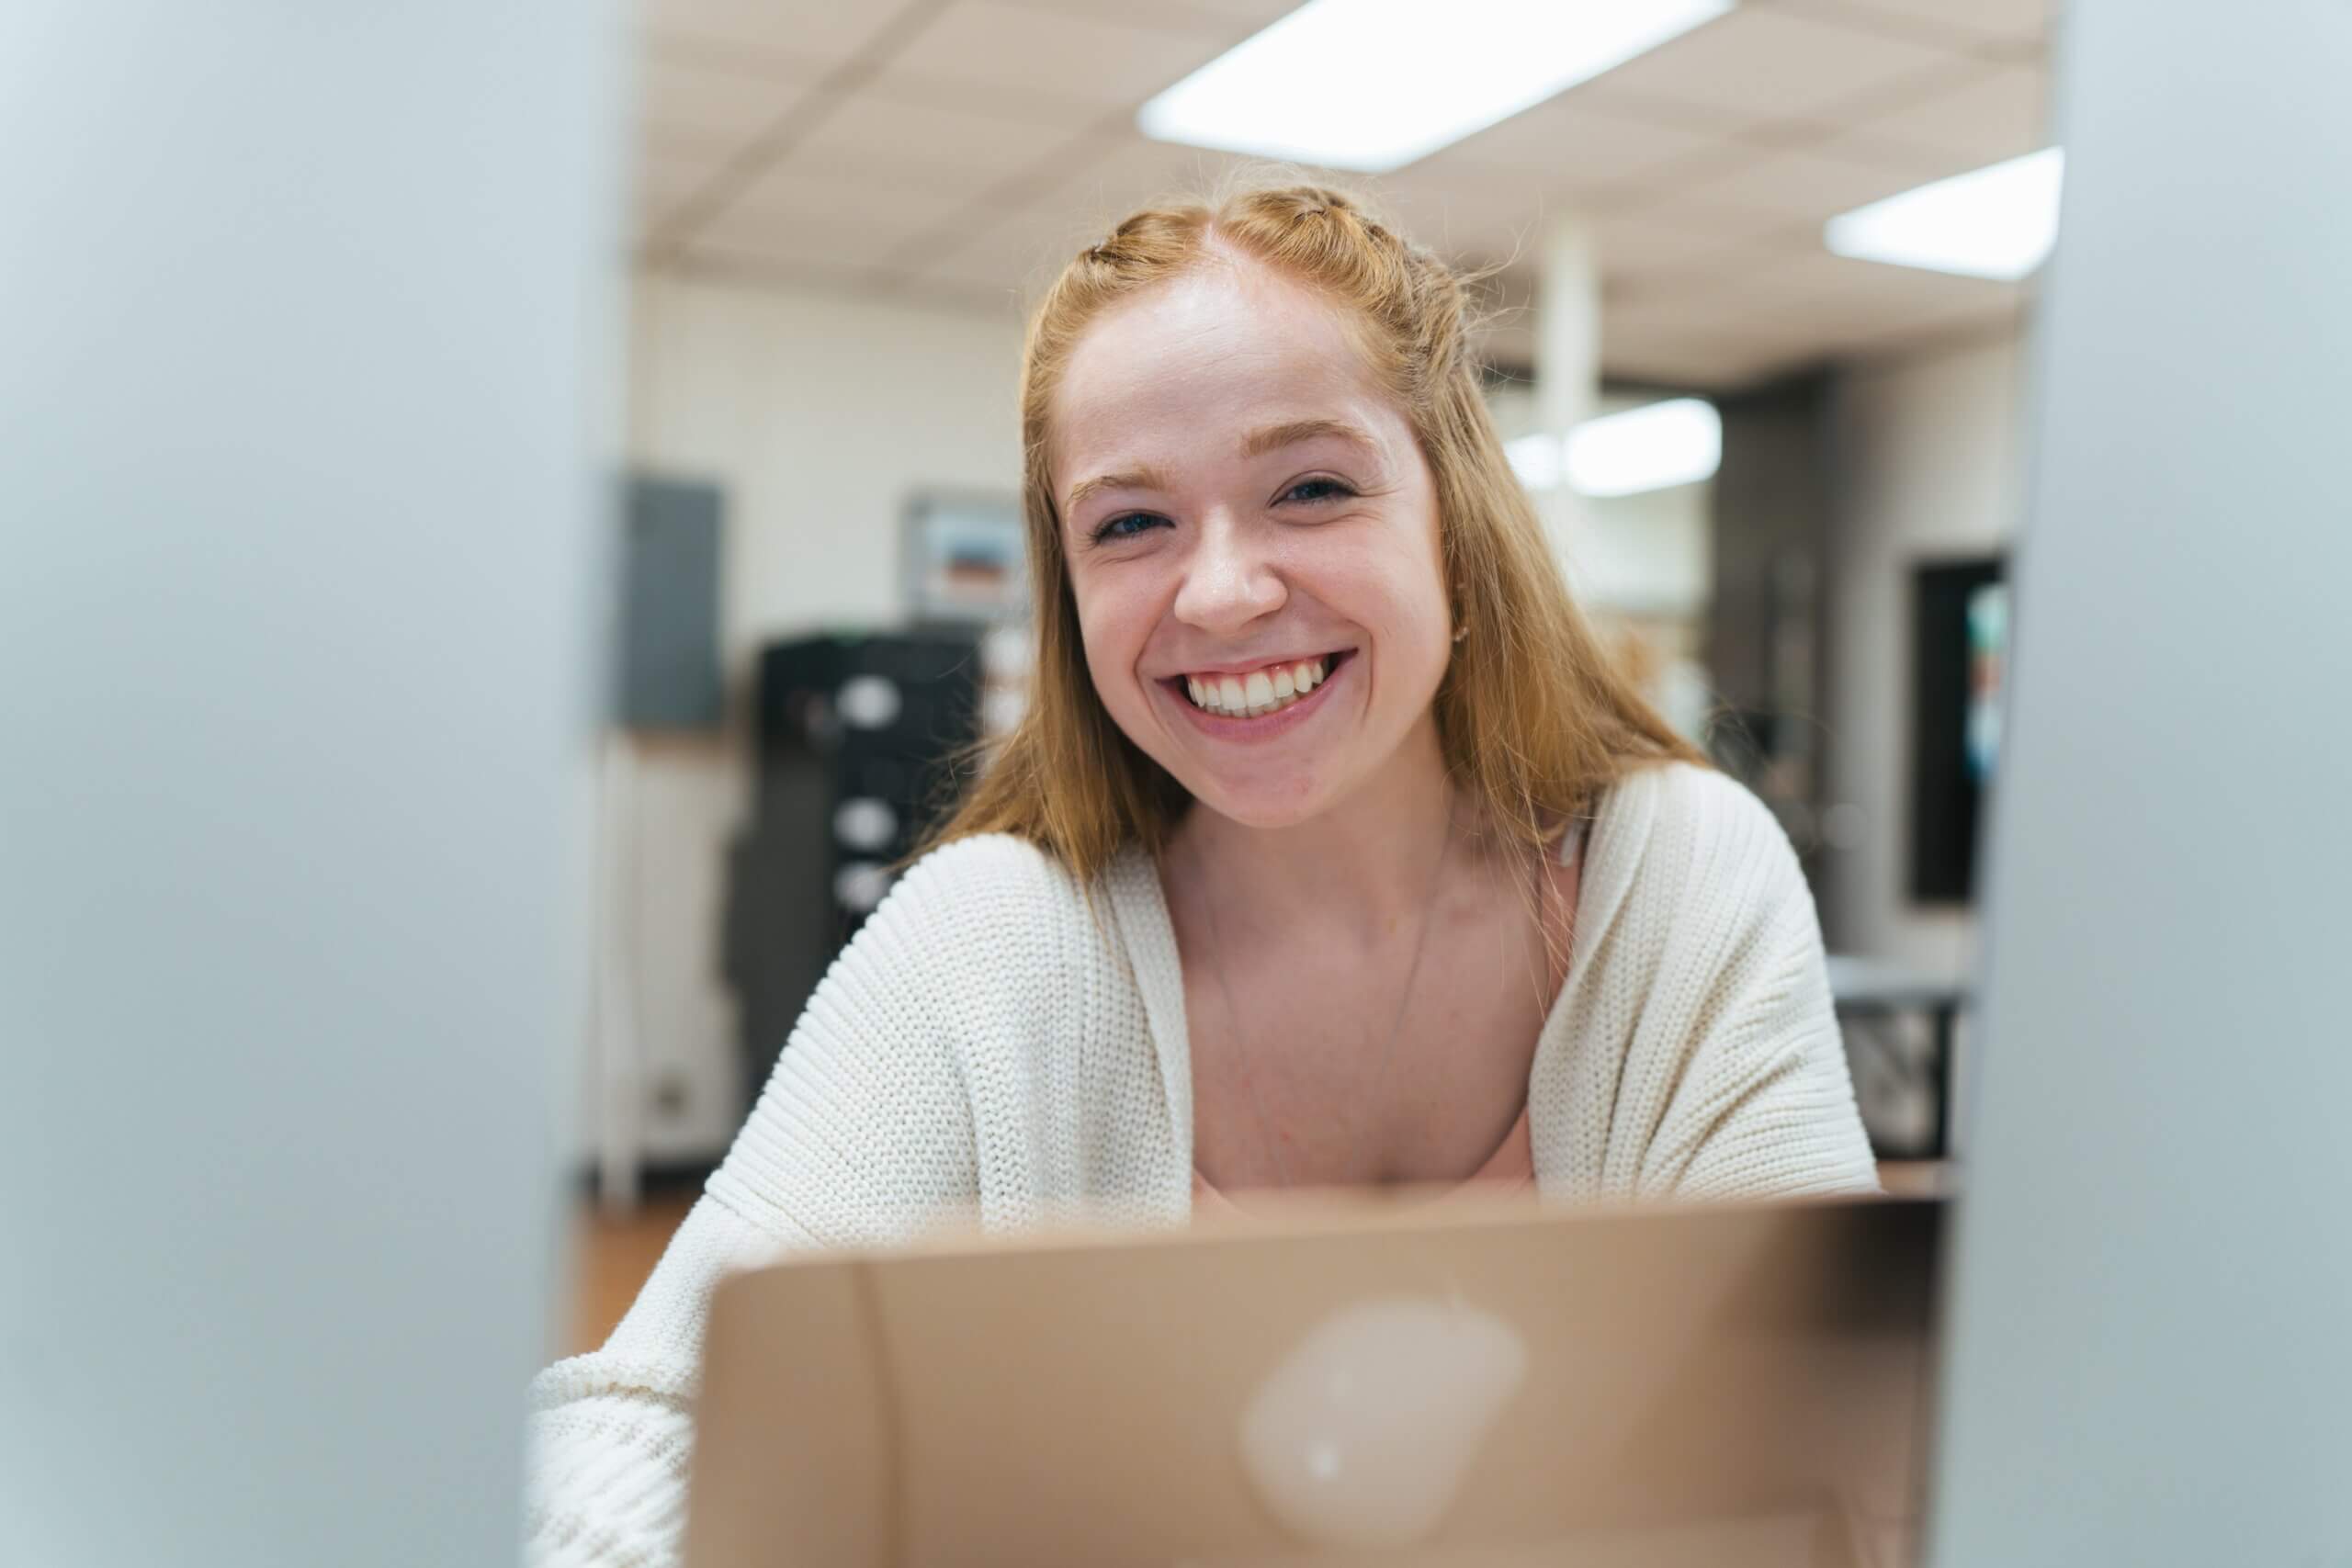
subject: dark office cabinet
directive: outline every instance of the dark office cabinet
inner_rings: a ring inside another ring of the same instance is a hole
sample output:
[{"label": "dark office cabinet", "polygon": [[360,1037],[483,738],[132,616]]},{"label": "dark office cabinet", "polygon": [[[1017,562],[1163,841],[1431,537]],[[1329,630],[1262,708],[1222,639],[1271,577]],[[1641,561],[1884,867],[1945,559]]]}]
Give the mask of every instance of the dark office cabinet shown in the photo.
[{"label": "dark office cabinet", "polygon": [[956,635],[875,634],[803,638],[770,646],[759,660],[753,800],[751,820],[730,853],[726,965],[738,999],[745,1063],[753,1091],[763,1082],[825,968],[888,888],[894,868],[955,799],[954,757],[976,736],[980,682],[977,641]]}]

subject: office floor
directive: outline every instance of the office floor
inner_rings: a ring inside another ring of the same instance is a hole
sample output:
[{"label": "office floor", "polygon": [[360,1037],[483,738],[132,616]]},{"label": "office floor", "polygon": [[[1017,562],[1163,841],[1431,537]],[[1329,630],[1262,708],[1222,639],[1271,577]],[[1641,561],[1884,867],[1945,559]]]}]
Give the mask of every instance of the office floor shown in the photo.
[{"label": "office floor", "polygon": [[580,1204],[573,1256],[578,1273],[566,1354],[597,1348],[620,1320],[698,1194],[698,1185],[649,1195],[634,1213],[616,1216],[605,1213],[591,1201]]}]

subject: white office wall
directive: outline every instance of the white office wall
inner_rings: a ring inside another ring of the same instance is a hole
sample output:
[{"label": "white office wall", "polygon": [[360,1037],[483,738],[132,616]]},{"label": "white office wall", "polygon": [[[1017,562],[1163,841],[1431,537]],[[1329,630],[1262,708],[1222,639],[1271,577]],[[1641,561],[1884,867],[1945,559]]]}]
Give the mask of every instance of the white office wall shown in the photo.
[{"label": "white office wall", "polygon": [[558,1190],[554,1089],[581,1002],[594,555],[604,455],[590,448],[616,367],[619,294],[607,276],[619,192],[621,17],[596,0],[429,0],[304,12],[260,0],[113,5],[25,0],[0,7],[0,1562],[49,1567],[510,1562],[518,1543],[526,1380],[550,1351]]},{"label": "white office wall", "polygon": [[[606,841],[630,964],[642,1151],[655,1161],[697,1161],[721,1151],[743,1116],[734,1006],[720,968],[726,848],[748,807],[744,724],[756,650],[770,640],[832,627],[871,628],[900,623],[899,524],[909,496],[926,488],[1016,493],[1020,470],[1015,399],[1023,321],[1012,299],[997,315],[897,306],[835,296],[641,273],[632,289],[628,457],[643,470],[715,481],[727,494],[722,636],[735,716],[725,735],[639,741],[630,750],[629,806]],[[585,1106],[582,1155],[604,1089],[592,1043],[584,1041],[578,1075]]]},{"label": "white office wall", "polygon": [[1832,412],[1836,498],[1827,562],[1829,800],[1860,807],[1859,838],[1825,856],[1826,935],[1832,949],[1902,962],[1952,979],[1973,975],[1977,949],[1978,918],[1966,907],[1915,905],[1907,896],[1912,693],[1912,575],[1922,562],[1999,553],[2014,537],[2021,504],[2019,447],[2023,358],[2018,338],[2007,336],[1942,346],[1895,360],[1858,365],[1840,371]]},{"label": "white office wall", "polygon": [[740,674],[755,648],[780,636],[833,626],[869,627],[899,620],[899,526],[907,498],[918,489],[949,487],[1013,493],[1019,481],[1015,395],[1023,322],[1012,299],[999,317],[647,275],[636,283],[629,455],[639,467],[721,481],[729,495],[724,635],[730,671]]}]

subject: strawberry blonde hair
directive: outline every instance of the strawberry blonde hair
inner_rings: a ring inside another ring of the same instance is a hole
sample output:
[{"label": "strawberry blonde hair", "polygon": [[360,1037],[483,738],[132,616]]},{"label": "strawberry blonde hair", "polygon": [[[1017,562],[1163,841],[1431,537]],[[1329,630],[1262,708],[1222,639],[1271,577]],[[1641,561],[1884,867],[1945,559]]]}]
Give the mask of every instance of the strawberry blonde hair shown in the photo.
[{"label": "strawberry blonde hair", "polygon": [[1464,277],[1374,217],[1358,197],[1319,185],[1242,183],[1214,197],[1143,208],[1066,265],[1028,324],[1020,386],[1025,525],[1035,616],[1033,684],[1026,711],[926,848],[982,833],[1012,833],[1057,856],[1084,886],[1127,844],[1158,852],[1192,797],[1115,726],[1089,678],[1049,465],[1050,411],[1075,344],[1105,310],[1181,275],[1239,256],[1264,265],[1340,307],[1371,368],[1403,410],[1434,479],[1442,562],[1456,626],[1466,628],[1433,701],[1442,753],[1453,781],[1476,798],[1495,829],[1534,845],[1546,842],[1564,818],[1589,813],[1599,793],[1636,765],[1672,759],[1701,761],[1619,671],[1571,598],[1534,508],[1510,469],[1489,417],[1470,336],[1475,320]]}]

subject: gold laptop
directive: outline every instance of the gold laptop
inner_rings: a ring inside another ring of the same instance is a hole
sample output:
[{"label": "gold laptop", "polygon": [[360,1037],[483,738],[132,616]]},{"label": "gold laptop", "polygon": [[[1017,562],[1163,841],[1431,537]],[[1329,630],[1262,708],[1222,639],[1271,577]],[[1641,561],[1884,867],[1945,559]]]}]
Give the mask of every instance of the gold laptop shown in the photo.
[{"label": "gold laptop", "polygon": [[949,1564],[1251,1567],[1350,1562],[1459,1568],[1575,1563],[1579,1568],[1871,1568],[1912,1562],[1916,1552],[1942,1204],[1932,1201],[1869,1200],[1714,1209],[1594,1211],[1519,1205],[1304,1210],[1246,1224],[1143,1235],[950,1241],[888,1256],[799,1259],[730,1279],[717,1293],[707,1343],[688,1527],[689,1568],[938,1568]]}]

